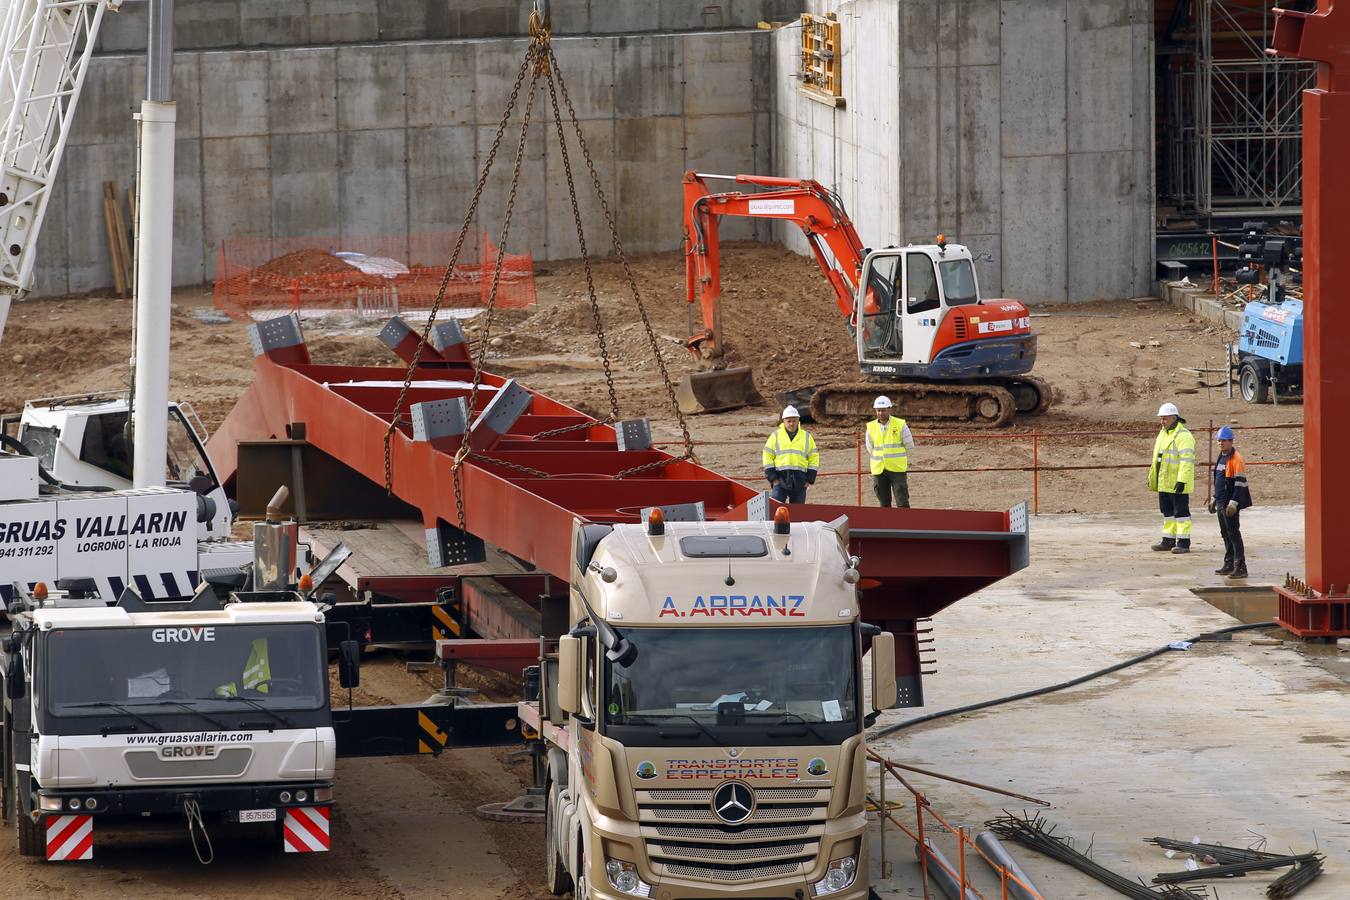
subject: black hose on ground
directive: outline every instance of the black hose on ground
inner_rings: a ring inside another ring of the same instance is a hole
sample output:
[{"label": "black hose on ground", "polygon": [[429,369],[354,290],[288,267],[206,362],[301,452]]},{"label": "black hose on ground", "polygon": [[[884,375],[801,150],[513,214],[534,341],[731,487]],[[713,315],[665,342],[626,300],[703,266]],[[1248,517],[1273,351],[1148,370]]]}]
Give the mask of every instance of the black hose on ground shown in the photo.
[{"label": "black hose on ground", "polygon": [[[871,738],[880,738],[901,730],[943,718],[972,712],[1016,701],[1040,696],[1073,687],[1143,662],[1171,651],[1173,646],[1169,644],[1107,667],[1064,682],[1003,697],[927,714],[886,727],[871,734]],[[1274,621],[1255,623],[1247,623],[1210,631],[1189,639],[1190,643],[1198,642],[1211,635],[1227,634],[1276,626]]]}]

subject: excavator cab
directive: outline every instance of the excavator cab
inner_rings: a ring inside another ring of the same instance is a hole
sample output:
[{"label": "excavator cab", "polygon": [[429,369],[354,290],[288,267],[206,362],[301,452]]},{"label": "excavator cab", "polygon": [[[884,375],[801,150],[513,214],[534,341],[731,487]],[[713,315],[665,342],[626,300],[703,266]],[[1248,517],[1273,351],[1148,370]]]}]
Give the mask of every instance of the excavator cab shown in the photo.
[{"label": "excavator cab", "polygon": [[[927,364],[934,338],[947,306],[979,302],[972,261],[963,249],[922,245],[873,251],[865,258],[860,283],[866,286],[862,304],[862,325],[857,334],[859,359],[863,362],[900,362],[914,364]],[[872,297],[881,301],[873,305]]]}]

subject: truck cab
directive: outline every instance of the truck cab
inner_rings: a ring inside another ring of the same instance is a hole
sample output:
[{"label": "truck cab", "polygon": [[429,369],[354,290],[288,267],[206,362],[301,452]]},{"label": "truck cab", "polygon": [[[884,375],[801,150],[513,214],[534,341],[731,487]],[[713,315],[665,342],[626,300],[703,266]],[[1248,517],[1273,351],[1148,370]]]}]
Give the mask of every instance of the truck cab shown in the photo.
[{"label": "truck cab", "polygon": [[[55,860],[91,858],[95,834],[105,829],[167,819],[203,833],[224,823],[273,822],[288,850],[297,842],[309,849],[327,849],[327,817],[332,800],[336,747],[330,703],[324,619],[319,607],[291,593],[232,596],[220,603],[205,585],[191,602],[151,604],[127,593],[115,608],[91,601],[29,598],[11,605],[12,630],[2,653],[4,690],[3,768],[6,797],[14,797],[20,853]],[[54,839],[65,829],[74,829],[64,842]]]},{"label": "truck cab", "polygon": [[[867,896],[864,729],[876,710],[895,705],[894,637],[859,621],[856,560],[847,554],[846,523],[788,523],[782,514],[778,522],[691,522],[576,526],[569,632],[560,639],[556,656],[545,660],[542,699],[536,706],[522,704],[522,716],[548,742],[548,886],[557,894],[574,885],[580,898]],[[870,647],[873,677],[870,713],[862,677],[864,654]]]},{"label": "truck cab", "polygon": [[[128,428],[129,406],[124,393],[107,392],[76,396],[47,398],[28,401],[21,412],[0,416],[0,431],[21,443],[35,457],[50,476],[70,488],[125,490],[132,487],[132,445]],[[198,540],[228,539],[236,508],[227,497],[205,449],[208,436],[204,424],[189,404],[171,401],[169,409],[165,485],[194,492],[210,502],[209,513],[198,521]]]}]

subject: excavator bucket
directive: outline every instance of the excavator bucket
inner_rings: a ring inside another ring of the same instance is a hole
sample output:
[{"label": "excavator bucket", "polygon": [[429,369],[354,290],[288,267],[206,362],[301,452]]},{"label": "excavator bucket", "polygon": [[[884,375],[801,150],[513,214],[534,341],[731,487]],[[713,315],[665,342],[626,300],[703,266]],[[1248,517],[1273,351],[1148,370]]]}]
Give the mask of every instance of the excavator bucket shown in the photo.
[{"label": "excavator bucket", "polygon": [[752,370],[748,367],[735,367],[721,370],[691,373],[683,377],[676,386],[676,395],[680,410],[686,414],[695,414],[725,411],[759,403],[763,400],[754,385]]}]

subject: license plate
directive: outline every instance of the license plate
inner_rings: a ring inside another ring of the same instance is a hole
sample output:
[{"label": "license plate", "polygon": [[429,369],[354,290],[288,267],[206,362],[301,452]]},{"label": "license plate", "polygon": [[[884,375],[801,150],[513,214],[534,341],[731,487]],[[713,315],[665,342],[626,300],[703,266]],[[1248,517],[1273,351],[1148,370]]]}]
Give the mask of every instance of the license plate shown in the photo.
[{"label": "license plate", "polygon": [[238,821],[242,823],[247,822],[272,822],[277,820],[277,811],[273,808],[262,809],[244,810],[239,811]]}]

